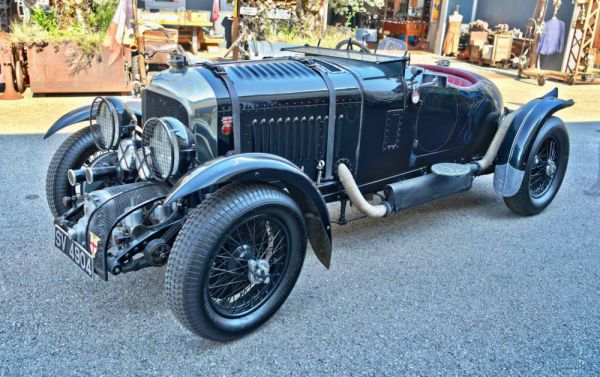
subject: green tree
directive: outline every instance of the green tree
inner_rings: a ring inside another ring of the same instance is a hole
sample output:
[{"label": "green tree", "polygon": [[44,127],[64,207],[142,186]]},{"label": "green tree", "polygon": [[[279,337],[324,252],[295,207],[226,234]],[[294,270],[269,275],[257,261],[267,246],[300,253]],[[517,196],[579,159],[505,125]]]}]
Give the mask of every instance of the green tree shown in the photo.
[{"label": "green tree", "polygon": [[375,7],[379,8],[383,6],[385,2],[384,0],[330,0],[330,6],[336,14],[347,17],[348,20],[353,19],[356,13],[363,12],[367,10],[366,6]]}]

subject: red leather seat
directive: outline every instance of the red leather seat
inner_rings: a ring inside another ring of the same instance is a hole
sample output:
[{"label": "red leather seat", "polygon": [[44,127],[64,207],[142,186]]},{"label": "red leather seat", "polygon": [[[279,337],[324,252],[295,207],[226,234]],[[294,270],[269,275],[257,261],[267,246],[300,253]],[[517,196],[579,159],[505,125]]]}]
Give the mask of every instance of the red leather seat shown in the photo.
[{"label": "red leather seat", "polygon": [[476,85],[480,80],[478,77],[473,75],[468,72],[461,70],[453,68],[434,65],[422,64],[416,64],[416,66],[435,72],[442,74],[447,77],[448,84],[458,87],[463,88],[469,88]]}]

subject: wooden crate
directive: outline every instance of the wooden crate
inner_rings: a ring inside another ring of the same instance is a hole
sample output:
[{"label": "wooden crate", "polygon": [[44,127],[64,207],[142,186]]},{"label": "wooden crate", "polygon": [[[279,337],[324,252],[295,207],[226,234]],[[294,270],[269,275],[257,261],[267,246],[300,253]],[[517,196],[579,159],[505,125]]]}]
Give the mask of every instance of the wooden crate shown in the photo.
[{"label": "wooden crate", "polygon": [[512,34],[501,34],[499,33],[494,35],[493,47],[491,57],[482,56],[483,63],[493,66],[500,64],[506,64],[511,59],[512,43],[513,38]]}]

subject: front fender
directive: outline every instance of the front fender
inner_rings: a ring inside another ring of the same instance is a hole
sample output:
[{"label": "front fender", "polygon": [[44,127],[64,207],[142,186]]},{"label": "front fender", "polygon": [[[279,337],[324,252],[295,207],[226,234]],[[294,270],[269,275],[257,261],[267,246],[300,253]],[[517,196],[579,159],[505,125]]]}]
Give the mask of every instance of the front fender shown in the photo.
[{"label": "front fender", "polygon": [[331,224],[327,207],[319,190],[307,176],[291,162],[281,157],[269,154],[259,153],[249,153],[217,158],[199,166],[182,177],[176,184],[165,200],[164,205],[168,205],[203,189],[230,182],[258,181],[269,182],[281,182],[301,208],[304,214],[308,233],[308,237],[317,257],[325,267],[329,268],[331,259],[332,240],[331,231]]},{"label": "front fender", "polygon": [[558,111],[574,105],[574,100],[563,100],[558,98],[558,89],[556,88],[544,96],[531,101],[516,111],[518,112],[510,127],[498,153],[494,178],[494,188],[497,193],[505,197],[513,196],[518,192],[525,174],[525,169],[531,146],[537,135],[539,130],[546,120]]},{"label": "front fender", "polygon": [[65,127],[88,120],[90,112],[91,105],[87,105],[73,110],[65,114],[60,118],[49,128],[44,137],[46,139]]},{"label": "front fender", "polygon": [[[45,140],[57,132],[71,125],[89,120],[91,105],[87,105],[75,109],[67,113],[62,116],[49,128],[44,137]],[[141,108],[137,102],[129,102],[124,104],[124,106],[134,113],[140,124],[142,115]]]}]

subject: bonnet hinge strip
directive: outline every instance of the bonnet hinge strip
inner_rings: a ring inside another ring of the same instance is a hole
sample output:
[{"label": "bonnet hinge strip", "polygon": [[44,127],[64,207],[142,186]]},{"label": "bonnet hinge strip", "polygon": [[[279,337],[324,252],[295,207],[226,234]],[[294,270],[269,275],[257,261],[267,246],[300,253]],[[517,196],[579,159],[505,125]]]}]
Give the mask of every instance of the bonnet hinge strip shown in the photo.
[{"label": "bonnet hinge strip", "polygon": [[234,152],[237,154],[241,153],[241,134],[240,111],[241,107],[238,94],[234,84],[228,76],[227,71],[222,66],[206,63],[202,65],[211,70],[215,74],[222,79],[230,95],[231,101],[233,126],[234,144]]},{"label": "bonnet hinge strip", "polygon": [[336,131],[335,129],[336,125],[336,90],[330,78],[326,72],[318,68],[313,59],[296,59],[320,75],[327,87],[329,95],[329,108],[326,151],[325,178],[329,179],[333,178],[333,168],[334,146]]}]

